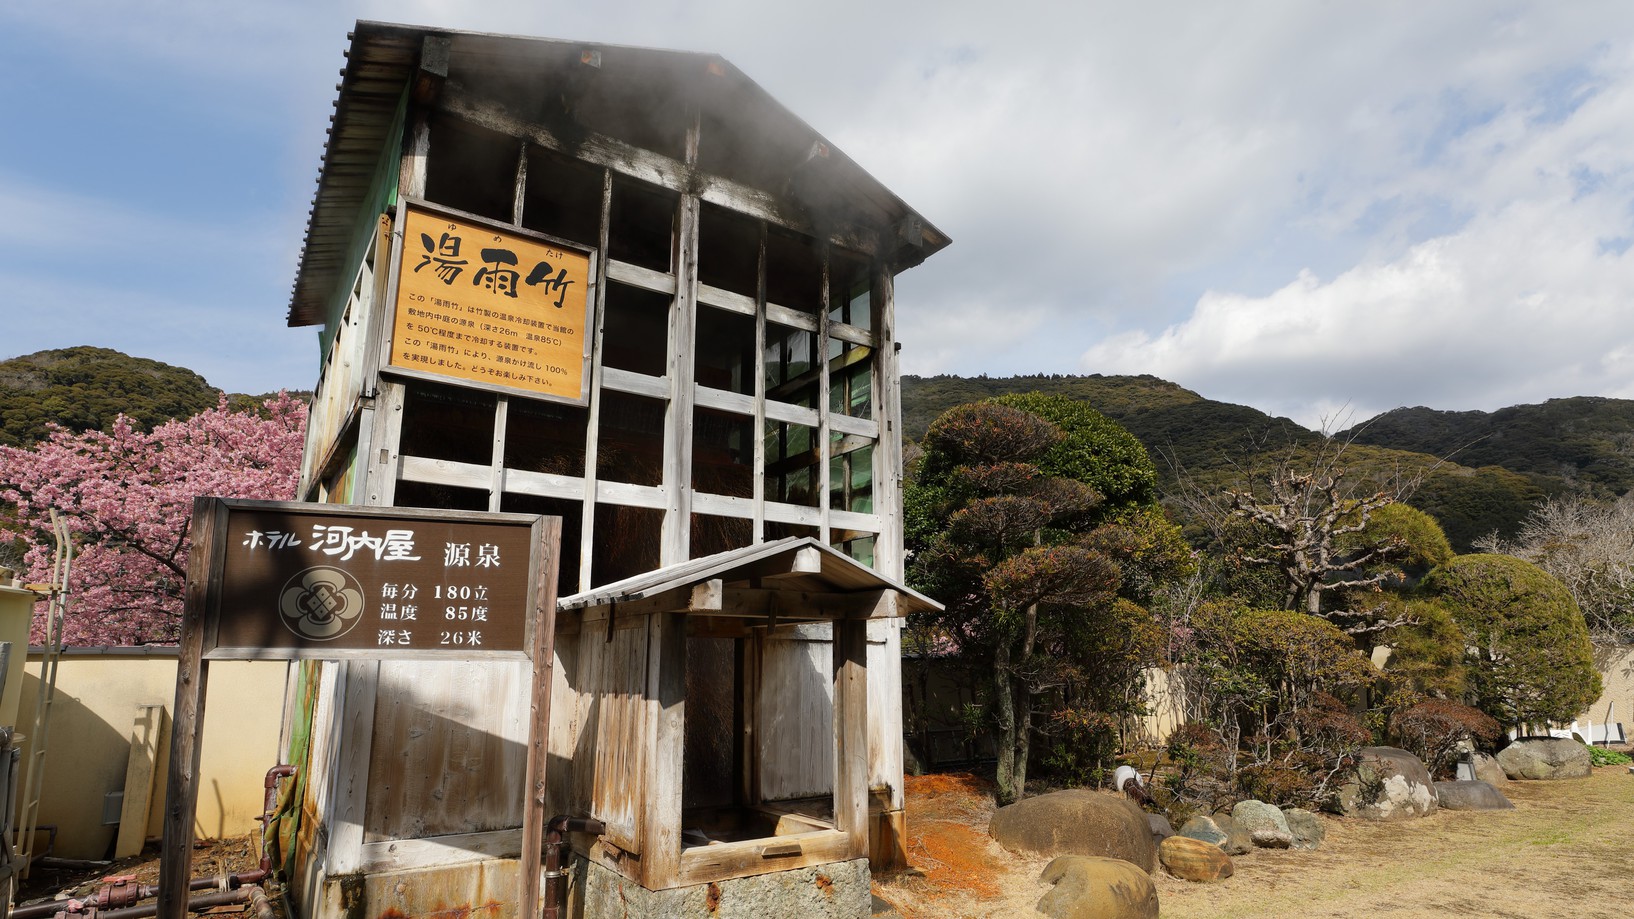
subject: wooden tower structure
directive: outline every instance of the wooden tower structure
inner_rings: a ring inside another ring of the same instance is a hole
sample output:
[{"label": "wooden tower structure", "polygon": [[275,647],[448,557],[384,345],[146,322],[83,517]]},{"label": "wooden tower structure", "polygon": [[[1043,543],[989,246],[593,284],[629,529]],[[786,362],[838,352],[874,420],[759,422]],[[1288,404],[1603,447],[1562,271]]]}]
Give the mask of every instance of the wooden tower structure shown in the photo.
[{"label": "wooden tower structure", "polygon": [[[318,326],[322,370],[315,388],[301,487],[305,501],[553,514],[564,521],[545,797],[553,812],[605,821],[606,835],[574,838],[581,898],[599,889],[674,891],[835,862],[897,862],[903,842],[899,616],[932,603],[902,586],[901,441],[893,279],[950,240],[732,65],[713,55],[359,22],[351,36],[289,314],[291,326]],[[350,661],[304,663],[288,694],[287,744],[303,769],[297,819],[282,822],[282,849],[307,916],[417,915],[460,907],[506,913],[518,860],[530,686],[520,664]],[[397,597],[395,609],[444,616],[441,600]]]}]

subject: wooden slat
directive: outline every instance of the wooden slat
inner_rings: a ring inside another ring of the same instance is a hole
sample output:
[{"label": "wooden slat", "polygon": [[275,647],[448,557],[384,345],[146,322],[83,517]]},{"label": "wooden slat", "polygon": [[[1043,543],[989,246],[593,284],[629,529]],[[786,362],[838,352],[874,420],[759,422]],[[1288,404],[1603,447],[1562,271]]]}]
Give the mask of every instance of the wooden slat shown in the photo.
[{"label": "wooden slat", "polygon": [[655,377],[610,367],[602,367],[602,387],[606,389],[654,398],[666,399],[670,396],[671,388],[668,376]]},{"label": "wooden slat", "polygon": [[[690,886],[779,871],[785,871],[849,859],[850,839],[844,834],[833,829],[788,836],[688,848],[682,855],[676,886]],[[787,851],[792,847],[798,847],[799,854],[777,855],[778,851]]]},{"label": "wooden slat", "polygon": [[532,649],[532,687],[528,735],[527,792],[525,796],[520,855],[521,890],[519,916],[528,919],[536,915],[540,878],[540,862],[546,815],[548,747],[550,733],[557,589],[562,537],[561,517],[550,516],[541,520],[529,567],[537,573],[533,601],[534,625]]},{"label": "wooden slat", "polygon": [[720,288],[700,283],[697,297],[700,303],[719,309],[743,315],[754,316],[758,313],[755,298],[750,297]]},{"label": "wooden slat", "polygon": [[684,617],[676,614],[659,614],[648,617],[648,663],[645,736],[647,753],[641,778],[640,841],[642,884],[650,889],[666,889],[678,885],[681,844],[684,721],[685,715],[685,640]]},{"label": "wooden slat", "polygon": [[867,645],[865,623],[854,620],[836,622],[833,647],[834,711],[833,725],[837,758],[834,786],[834,807],[836,830],[846,834],[850,842],[849,857],[862,857],[868,853],[868,736]]},{"label": "wooden slat", "polygon": [[379,660],[353,659],[338,664],[345,677],[338,684],[342,689],[336,726],[338,739],[335,765],[328,782],[333,786],[330,808],[324,820],[328,829],[329,845],[325,868],[329,875],[345,874],[358,870],[362,860],[368,802],[370,762],[374,739],[380,664]]},{"label": "wooden slat", "polygon": [[371,843],[362,846],[358,870],[369,873],[458,864],[492,858],[516,857],[521,851],[523,829],[511,829],[488,832]]},{"label": "wooden slat", "polygon": [[630,263],[608,259],[608,279],[652,292],[668,295],[675,295],[677,283],[675,276]]}]

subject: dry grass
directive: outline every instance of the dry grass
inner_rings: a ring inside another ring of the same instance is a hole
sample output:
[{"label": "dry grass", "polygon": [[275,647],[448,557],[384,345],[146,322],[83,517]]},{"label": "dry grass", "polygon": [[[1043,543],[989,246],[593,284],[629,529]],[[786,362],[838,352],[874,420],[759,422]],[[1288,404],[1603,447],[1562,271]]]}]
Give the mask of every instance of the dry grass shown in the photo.
[{"label": "dry grass", "polygon": [[[1217,884],[1195,884],[1155,875],[1164,919],[1263,919],[1374,916],[1409,919],[1452,916],[1527,919],[1549,915],[1570,915],[1580,919],[1626,915],[1626,892],[1634,877],[1634,778],[1625,767],[1607,767],[1580,781],[1510,783],[1504,788],[1517,810],[1501,812],[1441,812],[1424,819],[1393,824],[1326,818],[1327,839],[1319,851],[1259,851],[1235,859],[1236,876]],[[908,918],[1034,916],[1033,905],[1046,888],[1035,880],[1047,859],[1015,856],[993,843],[984,831],[992,809],[990,789],[967,777],[924,790],[910,778],[908,789],[910,856],[924,874],[905,873],[881,878],[875,888]],[[949,846],[967,854],[955,860],[941,855]]]}]

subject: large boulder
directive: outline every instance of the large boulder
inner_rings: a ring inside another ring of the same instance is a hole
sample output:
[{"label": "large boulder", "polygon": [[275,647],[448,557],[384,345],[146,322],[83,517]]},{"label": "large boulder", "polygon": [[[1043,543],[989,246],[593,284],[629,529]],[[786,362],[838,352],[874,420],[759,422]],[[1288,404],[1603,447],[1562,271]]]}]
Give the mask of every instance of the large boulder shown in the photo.
[{"label": "large boulder", "polygon": [[[1235,825],[1229,813],[1221,813],[1210,816],[1192,817],[1184,826],[1180,834],[1213,842],[1229,855],[1239,855],[1251,852],[1254,844],[1247,831]],[[1189,833],[1186,828],[1192,828]]]},{"label": "large boulder", "polygon": [[1293,837],[1285,817],[1280,809],[1273,805],[1256,800],[1244,800],[1236,803],[1232,811],[1232,823],[1247,832],[1254,845],[1261,848],[1290,848],[1293,843]]},{"label": "large boulder", "polygon": [[1293,849],[1317,849],[1325,838],[1325,827],[1318,815],[1308,810],[1297,808],[1286,808],[1283,813],[1293,838]]},{"label": "large boulder", "polygon": [[1183,836],[1173,836],[1162,841],[1159,846],[1159,861],[1170,874],[1180,879],[1197,882],[1211,882],[1230,877],[1234,871],[1234,865],[1230,857],[1215,844]]},{"label": "large boulder", "polygon": [[1027,799],[998,809],[991,820],[989,830],[994,839],[1010,851],[1052,855],[1098,856],[1124,860],[1151,872],[1156,866],[1156,845],[1146,814],[1123,796],[1081,789],[1055,792]]},{"label": "large boulder", "polygon": [[1339,789],[1338,804],[1346,816],[1385,820],[1407,819],[1426,816],[1436,810],[1437,804],[1433,782],[1424,764],[1410,752],[1394,747],[1363,747],[1357,753],[1356,776]]},{"label": "large boulder", "polygon": [[1571,738],[1527,738],[1514,741],[1497,754],[1497,762],[1510,779],[1552,780],[1588,777],[1592,772],[1592,758],[1586,746]]},{"label": "large boulder", "polygon": [[1158,919],[1159,913],[1157,891],[1152,879],[1137,865],[1117,859],[1068,855],[1055,858],[1046,866],[1040,877],[1041,881],[1055,886],[1037,902],[1037,911],[1053,919]]},{"label": "large boulder", "polygon": [[1502,767],[1493,756],[1483,753],[1477,752],[1472,755],[1473,770],[1476,780],[1486,782],[1496,787],[1505,783],[1509,780]]},{"label": "large boulder", "polygon": [[1439,806],[1449,810],[1496,810],[1513,809],[1514,805],[1494,786],[1484,781],[1443,781],[1435,783]]}]

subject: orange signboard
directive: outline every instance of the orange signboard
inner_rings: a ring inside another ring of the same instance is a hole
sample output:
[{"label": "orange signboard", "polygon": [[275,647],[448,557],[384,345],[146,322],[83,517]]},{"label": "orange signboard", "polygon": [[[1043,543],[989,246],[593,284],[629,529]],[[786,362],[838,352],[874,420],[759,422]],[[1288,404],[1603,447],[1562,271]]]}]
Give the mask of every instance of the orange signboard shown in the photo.
[{"label": "orange signboard", "polygon": [[400,370],[514,390],[564,401],[583,401],[586,395],[592,255],[587,251],[559,244],[516,228],[405,202],[402,239],[388,365]]}]

